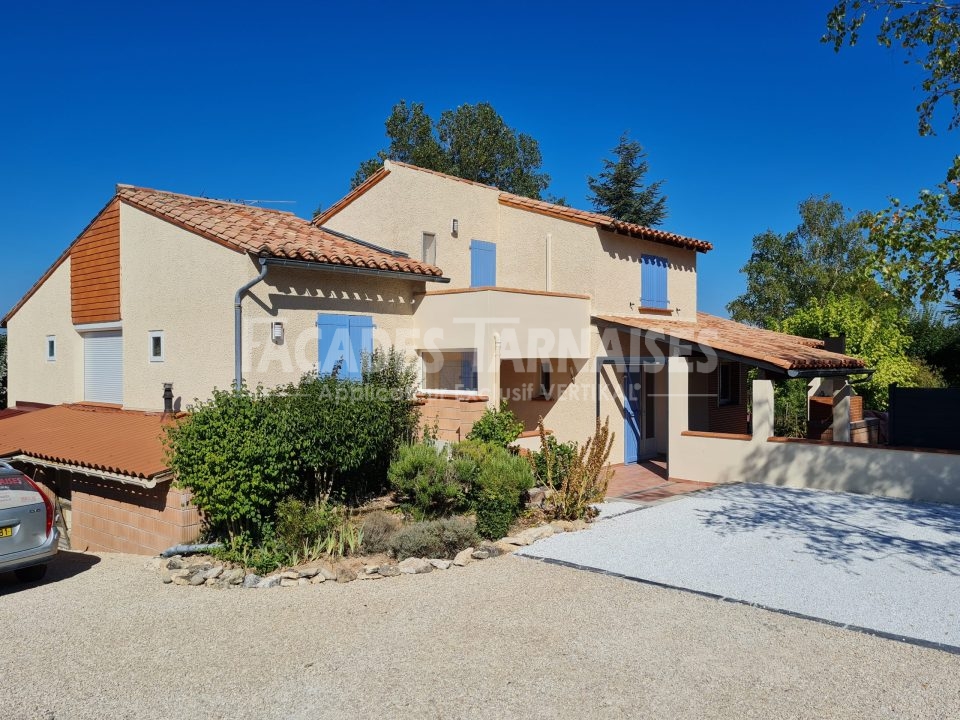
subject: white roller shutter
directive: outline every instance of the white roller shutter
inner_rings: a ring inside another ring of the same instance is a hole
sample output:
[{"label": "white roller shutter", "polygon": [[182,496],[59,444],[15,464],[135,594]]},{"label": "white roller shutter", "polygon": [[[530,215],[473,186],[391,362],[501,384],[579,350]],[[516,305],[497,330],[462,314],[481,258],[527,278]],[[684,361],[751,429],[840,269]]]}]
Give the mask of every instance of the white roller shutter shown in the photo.
[{"label": "white roller shutter", "polygon": [[123,356],[122,331],[116,331],[89,333],[84,335],[84,399],[91,402],[123,404]]}]

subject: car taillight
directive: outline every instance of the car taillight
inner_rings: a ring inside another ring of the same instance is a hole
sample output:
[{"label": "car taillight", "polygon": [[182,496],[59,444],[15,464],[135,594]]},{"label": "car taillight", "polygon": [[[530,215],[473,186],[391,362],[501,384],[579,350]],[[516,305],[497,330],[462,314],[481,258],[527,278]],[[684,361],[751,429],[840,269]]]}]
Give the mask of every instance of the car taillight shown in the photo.
[{"label": "car taillight", "polygon": [[45,535],[49,536],[52,528],[55,514],[53,504],[47,494],[33,479],[26,475],[23,476],[30,484],[41,496],[45,505],[46,517],[46,530]]}]

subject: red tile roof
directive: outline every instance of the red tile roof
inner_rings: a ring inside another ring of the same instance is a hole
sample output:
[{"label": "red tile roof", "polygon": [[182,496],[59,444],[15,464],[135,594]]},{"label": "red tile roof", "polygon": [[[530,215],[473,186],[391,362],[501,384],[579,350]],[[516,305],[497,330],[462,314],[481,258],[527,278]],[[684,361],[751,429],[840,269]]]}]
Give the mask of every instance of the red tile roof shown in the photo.
[{"label": "red tile roof", "polygon": [[[609,216],[534,199],[499,190],[494,186],[468,180],[444,173],[393,160],[389,160],[389,164],[409,169],[465,184],[494,190],[499,193],[499,202],[504,205],[594,227],[616,233],[701,252],[706,252],[714,248],[711,243],[656,229],[617,220]],[[336,203],[315,218],[314,223],[319,226],[335,215],[386,177],[390,172],[389,168],[385,165]]]},{"label": "red tile roof", "polygon": [[824,341],[775,332],[749,326],[726,319],[699,312],[695,323],[676,320],[663,320],[645,317],[601,315],[595,316],[596,320],[667,336],[713,348],[719,351],[746,358],[785,370],[845,369],[862,370],[866,365],[861,359],[823,350]]},{"label": "red tile roof", "polygon": [[61,405],[0,419],[0,457],[26,455],[36,459],[148,480],[168,471],[162,441],[164,427],[171,419],[158,414],[80,405]]},{"label": "red tile roof", "polygon": [[439,268],[384,249],[371,246],[322,229],[291,213],[247,205],[125,185],[117,185],[117,195],[124,202],[234,250],[262,256],[397,272],[433,277],[443,277]]}]

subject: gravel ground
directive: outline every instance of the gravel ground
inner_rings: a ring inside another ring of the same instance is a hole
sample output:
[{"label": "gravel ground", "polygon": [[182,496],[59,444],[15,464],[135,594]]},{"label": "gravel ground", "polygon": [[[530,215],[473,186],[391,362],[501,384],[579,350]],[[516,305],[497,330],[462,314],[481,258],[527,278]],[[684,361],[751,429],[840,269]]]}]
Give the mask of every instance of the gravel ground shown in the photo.
[{"label": "gravel ground", "polygon": [[219,590],[162,585],[141,557],[115,555],[83,556],[64,552],[52,568],[50,581],[35,587],[17,586],[8,574],[0,578],[0,718],[368,718],[826,718],[960,717],[960,657],[739,605],[509,556],[423,576],[269,590]]},{"label": "gravel ground", "polygon": [[960,507],[915,503],[869,496],[744,484],[713,489],[600,522],[586,533],[571,533],[550,538],[520,551],[531,556],[553,559],[837,622],[935,643],[960,647]]}]

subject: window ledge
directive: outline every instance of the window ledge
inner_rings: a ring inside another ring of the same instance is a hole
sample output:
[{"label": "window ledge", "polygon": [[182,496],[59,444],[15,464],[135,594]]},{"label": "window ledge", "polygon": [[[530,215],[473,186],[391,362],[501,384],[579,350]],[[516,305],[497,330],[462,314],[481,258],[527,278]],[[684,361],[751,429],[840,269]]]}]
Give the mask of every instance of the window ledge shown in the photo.
[{"label": "window ledge", "polygon": [[660,308],[645,306],[638,306],[638,312],[643,313],[648,313],[666,315],[672,315],[675,311],[671,308]]},{"label": "window ledge", "polygon": [[482,395],[477,391],[449,390],[418,390],[417,397],[423,399],[456,399],[465,402],[488,402],[488,396]]}]

